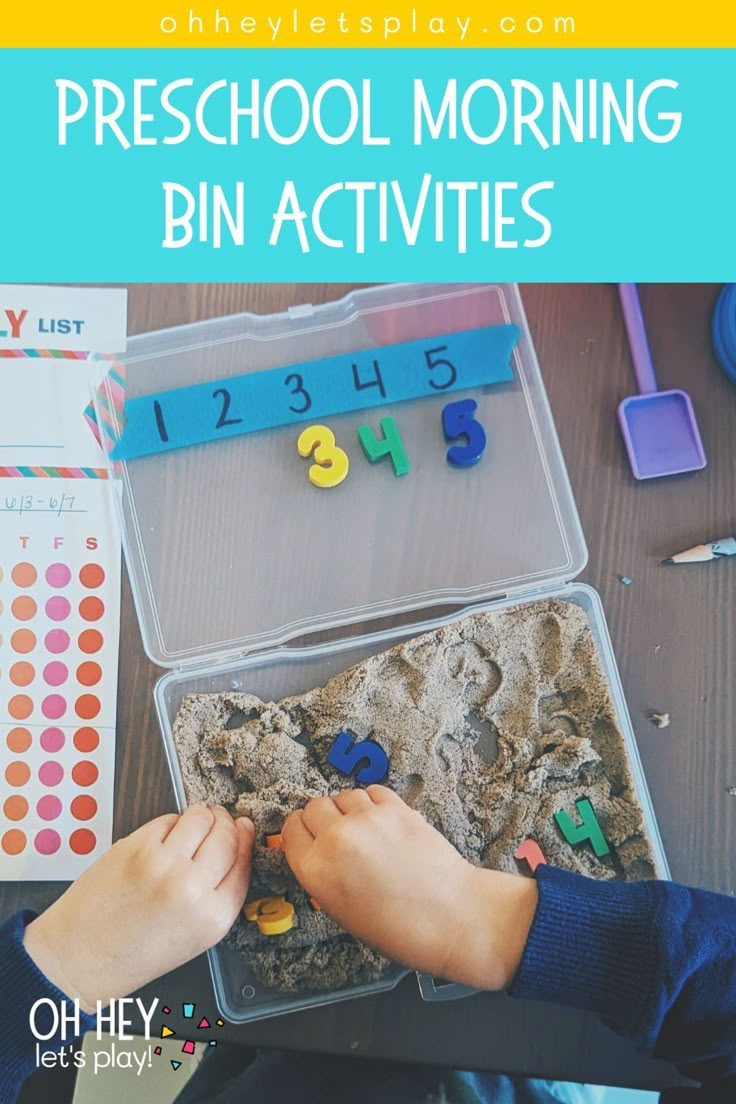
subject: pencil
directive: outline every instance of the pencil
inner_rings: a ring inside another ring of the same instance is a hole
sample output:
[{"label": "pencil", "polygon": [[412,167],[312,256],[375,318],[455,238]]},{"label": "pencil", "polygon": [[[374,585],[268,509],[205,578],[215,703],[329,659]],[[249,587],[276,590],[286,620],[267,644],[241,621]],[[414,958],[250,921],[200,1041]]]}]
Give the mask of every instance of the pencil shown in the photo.
[{"label": "pencil", "polygon": [[667,565],[707,562],[736,554],[736,538],[729,537],[704,544],[700,544],[680,553],[673,555],[662,560],[660,564]]}]

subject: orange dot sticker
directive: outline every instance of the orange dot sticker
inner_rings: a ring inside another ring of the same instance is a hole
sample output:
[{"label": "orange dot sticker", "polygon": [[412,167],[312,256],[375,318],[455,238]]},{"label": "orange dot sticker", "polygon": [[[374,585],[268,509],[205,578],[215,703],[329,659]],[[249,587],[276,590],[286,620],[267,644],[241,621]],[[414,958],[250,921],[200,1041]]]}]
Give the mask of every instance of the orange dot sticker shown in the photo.
[{"label": "orange dot sticker", "polygon": [[99,699],[94,695],[90,694],[86,694],[78,698],[75,704],[75,710],[78,716],[84,720],[90,720],[94,718],[99,714],[101,707]]},{"label": "orange dot sticker", "polygon": [[26,834],[19,829],[9,829],[2,837],[0,844],[4,852],[9,855],[17,855],[23,852],[26,846],[27,840]]},{"label": "orange dot sticker", "polygon": [[14,664],[10,669],[9,676],[11,681],[15,686],[24,687],[29,685],[35,677],[35,670],[32,664],[28,662],[22,661]]},{"label": "orange dot sticker", "polygon": [[89,589],[94,589],[102,585],[105,579],[105,574],[104,570],[100,565],[91,563],[83,566],[79,573],[79,578],[82,585]]},{"label": "orange dot sticker", "polygon": [[20,754],[24,753],[31,746],[32,740],[31,734],[26,728],[16,727],[9,732],[6,738],[6,742],[9,750],[15,753]]},{"label": "orange dot sticker", "polygon": [[6,766],[5,774],[5,778],[9,785],[16,787],[22,787],[29,781],[31,774],[30,767],[25,762],[17,761],[13,761]]},{"label": "orange dot sticker", "polygon": [[30,563],[24,562],[16,565],[12,570],[11,577],[16,586],[23,588],[31,587],[36,581],[38,576],[36,568]]},{"label": "orange dot sticker", "polygon": [[30,629],[19,629],[12,634],[11,639],[11,647],[16,653],[23,654],[28,654],[35,648],[37,640],[35,635]]},{"label": "orange dot sticker", "polygon": [[100,740],[97,730],[91,727],[83,727],[78,729],[73,738],[75,747],[81,752],[86,753],[92,752],[98,747]]},{"label": "orange dot sticker", "polygon": [[98,684],[102,676],[102,671],[100,665],[95,662],[85,662],[80,665],[77,670],[77,681],[84,686],[92,686]]},{"label": "orange dot sticker", "polygon": [[84,760],[76,764],[72,770],[72,778],[77,785],[85,787],[93,785],[97,780],[99,772],[95,764],[88,760]]},{"label": "orange dot sticker", "polygon": [[87,622],[97,621],[103,616],[105,607],[101,599],[91,596],[83,599],[80,603],[79,608],[80,616]]},{"label": "orange dot sticker", "polygon": [[16,620],[23,621],[28,621],[33,619],[37,612],[37,605],[33,598],[26,596],[22,596],[17,598],[12,602],[11,611]]},{"label": "orange dot sticker", "polygon": [[74,853],[80,855],[87,855],[93,851],[97,842],[95,834],[90,829],[82,828],[74,831],[71,835],[69,841],[69,846]]},{"label": "orange dot sticker", "polygon": [[5,800],[3,807],[4,814],[8,820],[17,822],[24,819],[28,812],[29,808],[28,801],[23,797],[19,795],[12,795]]},{"label": "orange dot sticker", "polygon": [[90,820],[96,815],[98,808],[96,800],[92,797],[86,794],[75,797],[70,806],[72,814],[77,820],[86,821]]},{"label": "orange dot sticker", "polygon": [[24,720],[28,718],[33,711],[33,701],[28,695],[20,694],[11,698],[8,704],[8,711],[13,719],[20,720]]},{"label": "orange dot sticker", "polygon": [[99,651],[103,645],[103,638],[101,633],[96,630],[90,629],[82,632],[79,637],[78,644],[81,651],[86,654],[93,654]]}]

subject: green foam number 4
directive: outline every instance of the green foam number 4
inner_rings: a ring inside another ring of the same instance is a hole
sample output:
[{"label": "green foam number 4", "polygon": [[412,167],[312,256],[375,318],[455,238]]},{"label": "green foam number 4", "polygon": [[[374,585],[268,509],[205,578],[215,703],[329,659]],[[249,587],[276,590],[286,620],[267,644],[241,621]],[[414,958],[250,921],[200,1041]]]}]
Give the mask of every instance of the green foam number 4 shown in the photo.
[{"label": "green foam number 4", "polygon": [[606,840],[590,801],[586,798],[576,801],[576,806],[581,818],[581,825],[575,825],[569,815],[565,810],[555,813],[555,820],[567,842],[574,847],[589,840],[597,857],[601,858],[610,853],[610,848]]},{"label": "green foam number 4", "polygon": [[388,416],[380,419],[380,426],[383,433],[383,439],[378,439],[370,425],[363,425],[358,428],[358,437],[361,445],[369,461],[373,463],[387,455],[391,457],[396,476],[402,476],[408,473],[410,469],[410,464],[394,419]]}]

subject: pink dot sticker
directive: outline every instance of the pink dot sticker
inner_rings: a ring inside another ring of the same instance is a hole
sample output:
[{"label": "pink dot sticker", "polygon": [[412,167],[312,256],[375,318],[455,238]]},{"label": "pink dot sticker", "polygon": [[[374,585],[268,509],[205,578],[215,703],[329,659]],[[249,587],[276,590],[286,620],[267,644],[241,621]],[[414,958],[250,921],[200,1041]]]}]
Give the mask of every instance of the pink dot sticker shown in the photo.
[{"label": "pink dot sticker", "polygon": [[67,679],[69,674],[68,669],[63,662],[55,661],[48,664],[44,669],[43,673],[44,681],[51,686],[61,686]]},{"label": "pink dot sticker", "polygon": [[46,761],[40,767],[38,773],[39,779],[43,785],[51,787],[59,784],[64,776],[64,770],[61,764],[55,761]]},{"label": "pink dot sticker", "polygon": [[69,648],[70,642],[70,638],[68,633],[62,629],[53,629],[46,634],[45,641],[45,646],[48,651],[53,654],[60,654],[64,652]]},{"label": "pink dot sticker", "polygon": [[71,579],[71,571],[67,565],[61,563],[57,563],[49,566],[45,574],[46,581],[51,586],[55,588],[61,588],[67,585]]},{"label": "pink dot sticker", "polygon": [[37,813],[40,818],[45,821],[52,821],[60,816],[62,809],[62,804],[59,798],[54,795],[45,795],[38,800],[37,807]]},{"label": "pink dot sticker", "polygon": [[61,718],[66,711],[67,704],[65,699],[61,695],[53,694],[48,696],[43,700],[41,708],[44,716],[51,720],[57,720]]},{"label": "pink dot sticker", "polygon": [[36,836],[34,842],[36,849],[40,854],[49,855],[56,853],[59,849],[61,845],[61,839],[59,833],[52,829],[42,829]]},{"label": "pink dot sticker", "polygon": [[45,608],[47,616],[54,621],[63,621],[68,617],[71,611],[71,607],[69,602],[66,598],[59,596],[54,596],[47,601]]},{"label": "pink dot sticker", "polygon": [[65,736],[61,729],[52,727],[45,729],[40,738],[40,743],[43,749],[48,753],[55,753],[59,751],[63,748],[65,741]]}]

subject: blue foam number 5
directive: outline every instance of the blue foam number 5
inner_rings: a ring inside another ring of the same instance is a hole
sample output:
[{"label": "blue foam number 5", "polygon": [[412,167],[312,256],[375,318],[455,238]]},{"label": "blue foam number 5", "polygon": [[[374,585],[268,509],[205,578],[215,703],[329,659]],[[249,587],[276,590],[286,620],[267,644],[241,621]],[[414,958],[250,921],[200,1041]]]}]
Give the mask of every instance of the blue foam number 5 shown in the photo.
[{"label": "blue foam number 5", "polygon": [[465,436],[468,442],[464,445],[454,445],[448,449],[447,459],[451,464],[462,467],[470,466],[478,462],[486,448],[487,440],[484,428],[474,417],[477,407],[476,401],[472,399],[464,399],[446,405],[442,412],[442,421],[445,437],[449,440]]},{"label": "blue foam number 5", "polygon": [[327,762],[338,771],[348,776],[352,775],[361,762],[368,761],[357,773],[356,780],[363,784],[374,784],[383,780],[388,772],[389,766],[388,757],[382,748],[373,741],[367,740],[355,743],[355,738],[347,732],[343,731],[336,738],[327,756]]}]

